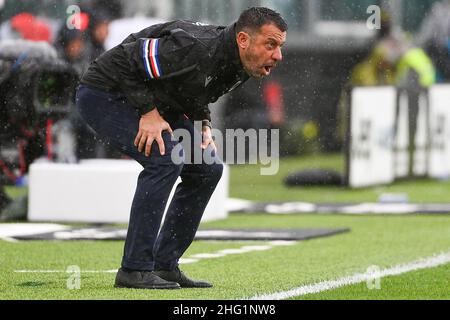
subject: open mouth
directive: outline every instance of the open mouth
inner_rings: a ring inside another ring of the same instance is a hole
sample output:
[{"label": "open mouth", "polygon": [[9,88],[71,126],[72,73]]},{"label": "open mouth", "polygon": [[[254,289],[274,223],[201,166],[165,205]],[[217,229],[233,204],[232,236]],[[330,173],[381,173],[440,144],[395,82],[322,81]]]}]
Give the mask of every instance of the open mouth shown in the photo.
[{"label": "open mouth", "polygon": [[267,75],[268,74],[269,74],[271,70],[273,67],[274,66],[268,65],[264,66],[263,67],[265,71]]}]

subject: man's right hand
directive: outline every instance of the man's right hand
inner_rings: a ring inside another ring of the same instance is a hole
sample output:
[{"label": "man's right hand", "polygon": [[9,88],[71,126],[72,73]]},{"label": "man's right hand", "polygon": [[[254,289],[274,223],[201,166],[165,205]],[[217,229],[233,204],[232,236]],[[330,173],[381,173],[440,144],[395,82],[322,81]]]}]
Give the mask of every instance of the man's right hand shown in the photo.
[{"label": "man's right hand", "polygon": [[158,143],[160,154],[163,155],[165,154],[165,148],[164,141],[162,137],[162,131],[167,130],[170,134],[174,134],[168,122],[163,119],[155,107],[153,110],[141,116],[139,124],[139,130],[135,139],[134,144],[138,149],[139,152],[141,152],[145,149],[145,155],[150,157],[151,150],[151,146],[154,140]]}]

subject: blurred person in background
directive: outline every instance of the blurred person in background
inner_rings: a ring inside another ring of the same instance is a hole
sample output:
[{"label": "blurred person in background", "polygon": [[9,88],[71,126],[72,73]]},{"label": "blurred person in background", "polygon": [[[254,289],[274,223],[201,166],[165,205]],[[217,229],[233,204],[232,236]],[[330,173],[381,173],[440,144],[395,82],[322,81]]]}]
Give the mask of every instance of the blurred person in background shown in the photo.
[{"label": "blurred person in background", "polygon": [[443,0],[440,2],[435,3],[423,21],[420,31],[417,36],[416,41],[417,45],[425,49],[431,58],[437,70],[437,80],[440,82],[450,82],[450,0]]},{"label": "blurred person in background", "polygon": [[[47,94],[35,94],[39,91],[43,93],[42,89],[47,86],[37,86],[51,77],[49,74],[55,71],[62,72],[65,67],[57,57],[56,49],[47,42],[25,40],[20,37],[0,41],[0,160],[0,220],[14,220],[26,218],[27,209],[26,196],[9,198],[3,189],[2,183],[19,186],[26,186],[26,174],[31,163],[43,154],[45,147],[45,140],[41,134],[45,129],[45,117],[40,117],[35,106],[45,104]],[[45,114],[49,115],[50,110],[46,110]]]},{"label": "blurred person in background", "polygon": [[435,69],[431,60],[424,50],[414,45],[403,32],[392,28],[391,17],[388,12],[383,11],[381,18],[381,27],[378,34],[377,41],[368,56],[361,62],[355,66],[350,75],[350,86],[367,86],[386,85],[413,86],[428,87],[435,83],[436,79]]},{"label": "blurred person in background", "polygon": [[[73,24],[75,28],[69,29],[64,22],[61,28],[55,43],[59,56],[73,66],[77,71],[80,77],[87,69],[91,61],[95,60],[104,50],[103,43],[108,34],[108,29],[109,19],[102,15],[84,11],[74,18]],[[76,155],[77,159],[102,158],[106,158],[119,157],[120,155],[112,149],[107,147],[97,136],[93,130],[87,126],[80,116],[76,109],[70,116],[70,120],[76,136]],[[79,25],[74,24],[76,20]]]},{"label": "blurred person in background", "polygon": [[30,13],[22,12],[10,18],[6,23],[2,24],[1,33],[0,39],[21,39],[33,41],[40,41],[51,42],[52,36],[51,27],[44,20],[37,17]]},{"label": "blurred person in background", "polygon": [[104,14],[100,12],[90,12],[89,15],[89,22],[87,30],[88,48],[88,59],[90,62],[94,60],[103,53],[105,52],[105,42],[109,32],[109,27],[110,19]]},{"label": "blurred person in background", "polygon": [[[24,12],[17,14],[1,25],[0,40],[16,40],[21,39],[29,41],[41,41],[50,43],[52,35],[50,26],[43,20],[30,13]],[[27,196],[21,196],[13,199],[8,196],[6,192],[2,180],[3,176],[9,169],[0,157],[0,221],[9,220],[20,220],[26,218],[27,210]],[[9,120],[6,116],[6,110],[0,110],[0,123],[2,126],[0,129],[0,138],[2,139],[10,133],[11,128],[7,125]],[[5,65],[0,65],[0,83],[7,79],[8,69]],[[5,3],[1,2],[0,10]]]},{"label": "blurred person in background", "polygon": [[260,129],[279,128],[284,124],[285,120],[283,94],[283,89],[281,83],[275,79],[275,80],[257,82],[252,80],[248,82],[229,96],[229,102],[224,116],[226,128],[241,128],[245,130],[251,128]]},{"label": "blurred person in background", "polygon": [[[10,197],[6,194],[3,184],[4,183],[0,180],[0,220],[3,220],[3,211],[10,205],[12,201]],[[2,125],[4,126],[3,122],[7,120],[3,118],[3,113],[4,112],[0,111],[0,118]],[[3,4],[2,0],[0,0],[0,14],[3,6]],[[2,133],[2,131],[5,128],[0,128],[0,137]],[[2,172],[0,172],[0,179],[2,178],[2,176],[1,178]]]},{"label": "blurred person in background", "polygon": [[[85,15],[81,24],[81,29],[76,28],[72,29],[67,28],[66,24],[62,25],[55,43],[59,56],[74,67],[80,77],[88,67],[89,63],[87,49],[88,45],[87,44],[86,36],[82,30],[86,28],[88,21]],[[91,129],[87,127],[81,119],[80,116],[76,110],[69,115],[70,122],[73,128],[76,138],[76,155],[77,159],[88,158],[94,158],[95,150],[95,139],[93,139],[94,134]]]},{"label": "blurred person in background", "polygon": [[418,98],[423,88],[427,88],[436,83],[436,71],[431,59],[423,49],[414,45],[414,44],[403,31],[392,28],[391,17],[388,11],[382,11],[381,22],[381,28],[377,37],[377,41],[367,57],[352,69],[349,77],[349,81],[340,99],[338,115],[339,121],[338,130],[341,141],[344,141],[348,117],[349,91],[353,86],[396,86],[405,89],[408,94],[410,122],[410,138],[414,138],[416,121],[412,121],[417,118],[418,108]]},{"label": "blurred person in background", "polygon": [[75,29],[70,29],[64,24],[61,28],[55,41],[55,46],[58,51],[59,56],[64,60],[72,65],[76,69],[80,76],[82,75],[87,68],[89,64],[88,55],[88,46],[87,42],[86,37],[82,30],[74,28]]},{"label": "blurred person in background", "polygon": [[[85,14],[87,20],[86,24],[87,26],[84,31],[84,35],[86,40],[86,60],[90,63],[93,61],[106,51],[104,45],[109,33],[110,15],[103,10],[98,9],[91,9],[87,8],[83,14]],[[77,111],[73,119],[77,134],[77,142],[78,146],[77,151],[77,155],[79,159],[92,158],[121,158],[122,156],[119,152],[104,142],[86,125],[84,121],[82,121]]]},{"label": "blurred person in background", "polygon": [[123,7],[122,0],[80,0],[80,6],[82,11],[91,12],[95,12],[99,13],[106,18],[111,21],[112,20],[122,18],[124,9]]},{"label": "blurred person in background", "polygon": [[432,61],[425,51],[420,48],[404,48],[396,46],[394,48],[389,41],[382,41],[376,45],[367,58],[355,66],[350,75],[350,86],[357,86],[399,85],[404,87],[411,86],[429,87],[436,82],[436,72]]}]

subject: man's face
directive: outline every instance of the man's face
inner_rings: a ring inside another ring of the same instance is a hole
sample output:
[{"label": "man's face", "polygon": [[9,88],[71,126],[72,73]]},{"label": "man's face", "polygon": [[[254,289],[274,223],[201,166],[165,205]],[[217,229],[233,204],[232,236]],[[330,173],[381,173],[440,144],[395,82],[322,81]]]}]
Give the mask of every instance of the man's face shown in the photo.
[{"label": "man's face", "polygon": [[237,38],[241,61],[246,72],[251,76],[257,78],[261,78],[270,74],[272,68],[276,66],[278,62],[282,60],[281,48],[286,40],[286,32],[279,29],[273,24],[265,24],[258,31],[247,33],[242,31],[238,33]]},{"label": "man's face", "polygon": [[93,32],[94,37],[100,44],[104,44],[109,33],[109,23],[105,22],[100,22],[102,23],[97,24]]},{"label": "man's face", "polygon": [[80,38],[75,38],[68,43],[66,47],[66,52],[69,58],[74,60],[80,58],[83,53],[85,49],[85,42]]}]

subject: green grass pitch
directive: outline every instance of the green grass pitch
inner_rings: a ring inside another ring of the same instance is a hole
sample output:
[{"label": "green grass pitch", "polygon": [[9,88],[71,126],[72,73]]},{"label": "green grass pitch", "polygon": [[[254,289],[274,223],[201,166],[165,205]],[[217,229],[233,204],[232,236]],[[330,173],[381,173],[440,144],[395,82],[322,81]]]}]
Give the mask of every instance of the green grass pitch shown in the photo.
[{"label": "green grass pitch", "polygon": [[[209,299],[240,299],[285,290],[366,271],[367,267],[374,265],[385,268],[450,251],[450,215],[365,216],[304,214],[276,216],[256,213],[251,215],[233,214],[227,219],[203,224],[202,228],[310,228],[349,227],[351,232],[329,237],[302,241],[290,246],[277,246],[270,249],[201,260],[195,263],[182,265],[182,269],[192,276],[212,281],[216,287],[209,289],[188,289],[165,291],[121,289],[113,289],[114,273],[81,273],[80,289],[68,289],[67,284],[71,275],[64,272],[54,273],[18,273],[17,270],[66,270],[68,266],[75,265],[84,270],[110,270],[119,268],[123,247],[123,241],[27,241],[14,242],[0,241],[0,299]],[[317,166],[337,168],[342,166],[342,159],[338,156],[295,158],[282,159],[278,176],[259,176],[258,166],[236,166],[231,169],[231,196],[254,200],[286,200],[320,202],[341,201],[375,201],[382,192],[406,192],[411,201],[448,202],[450,197],[450,183],[443,181],[409,181],[387,186],[354,191],[348,189],[327,187],[290,189],[283,187],[281,182],[286,173],[299,169]],[[450,265],[444,265],[439,267],[420,270],[381,279],[381,290],[369,290],[364,283],[300,297],[292,299],[449,299]],[[199,253],[212,253],[225,249],[239,248],[246,245],[267,244],[267,242],[237,242],[195,241],[183,258]],[[8,190],[16,194],[23,191]]]}]

